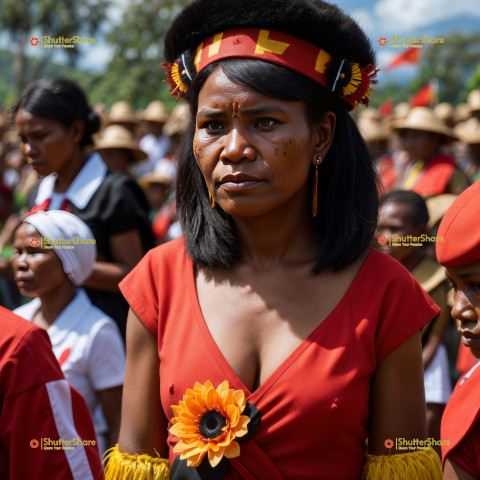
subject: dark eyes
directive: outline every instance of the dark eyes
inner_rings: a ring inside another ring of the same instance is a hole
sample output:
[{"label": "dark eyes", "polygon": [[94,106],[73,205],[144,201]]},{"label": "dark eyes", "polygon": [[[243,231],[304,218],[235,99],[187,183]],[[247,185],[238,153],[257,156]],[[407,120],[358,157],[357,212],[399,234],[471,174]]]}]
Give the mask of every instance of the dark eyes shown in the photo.
[{"label": "dark eyes", "polygon": [[[263,129],[269,129],[275,125],[281,123],[277,120],[272,118],[259,118],[254,121],[254,128]],[[220,121],[207,121],[200,126],[204,129],[211,132],[218,132],[224,129],[224,123]]]}]

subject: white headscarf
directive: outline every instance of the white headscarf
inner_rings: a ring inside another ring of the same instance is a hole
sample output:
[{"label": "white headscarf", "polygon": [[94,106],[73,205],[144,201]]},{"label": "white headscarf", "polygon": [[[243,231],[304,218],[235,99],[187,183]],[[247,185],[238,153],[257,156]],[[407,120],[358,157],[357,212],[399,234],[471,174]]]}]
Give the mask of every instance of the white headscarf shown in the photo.
[{"label": "white headscarf", "polygon": [[[28,223],[34,226],[44,238],[46,237],[52,240],[51,244],[55,253],[57,254],[61,261],[65,272],[74,285],[79,286],[91,275],[96,257],[97,253],[96,244],[91,242],[95,240],[92,232],[88,226],[76,216],[68,212],[60,210],[53,210],[49,211],[40,211],[32,215],[26,217],[23,222]],[[62,240],[66,240],[65,244]]]}]

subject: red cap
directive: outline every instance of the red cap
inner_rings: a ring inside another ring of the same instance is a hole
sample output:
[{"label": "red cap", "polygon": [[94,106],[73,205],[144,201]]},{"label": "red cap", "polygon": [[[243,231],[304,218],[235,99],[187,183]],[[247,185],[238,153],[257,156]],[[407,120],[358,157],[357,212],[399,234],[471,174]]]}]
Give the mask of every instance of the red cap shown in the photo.
[{"label": "red cap", "polygon": [[466,264],[480,260],[480,229],[478,224],[480,217],[480,181],[478,181],[461,193],[450,207],[441,221],[437,235],[439,237],[443,237],[443,241],[437,241],[436,246],[436,253],[438,262],[446,267],[454,267]]}]

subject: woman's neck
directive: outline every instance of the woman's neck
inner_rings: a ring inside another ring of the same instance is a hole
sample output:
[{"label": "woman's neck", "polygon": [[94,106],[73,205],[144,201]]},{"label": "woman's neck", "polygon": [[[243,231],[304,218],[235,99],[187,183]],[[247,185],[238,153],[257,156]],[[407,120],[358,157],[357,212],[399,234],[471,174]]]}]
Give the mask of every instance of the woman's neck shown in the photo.
[{"label": "woman's neck", "polygon": [[70,162],[61,169],[56,172],[57,176],[55,183],[54,191],[57,193],[65,193],[68,189],[71,184],[85,164],[86,159],[82,151],[78,149],[75,154],[72,158]]},{"label": "woman's neck", "polygon": [[[305,207],[305,201],[297,202],[293,199],[291,205],[283,206],[264,216],[252,218],[236,218],[235,222],[240,239],[241,256],[240,260],[257,264],[262,268],[274,268],[282,263],[312,263],[316,260],[318,248],[312,224],[311,216]],[[293,203],[300,204],[298,209]]]},{"label": "woman's neck", "polygon": [[52,291],[50,291],[39,297],[41,301],[41,305],[37,313],[39,316],[39,322],[49,326],[52,325],[61,313],[75,297],[76,291],[76,287],[68,280]]}]

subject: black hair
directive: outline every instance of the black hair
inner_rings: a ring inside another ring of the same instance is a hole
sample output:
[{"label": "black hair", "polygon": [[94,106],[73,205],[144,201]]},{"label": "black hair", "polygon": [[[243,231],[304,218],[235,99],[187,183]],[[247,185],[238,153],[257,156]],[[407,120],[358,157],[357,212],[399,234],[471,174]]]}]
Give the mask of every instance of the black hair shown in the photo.
[{"label": "black hair", "polygon": [[403,190],[396,190],[390,192],[381,198],[380,206],[386,205],[388,203],[395,203],[407,206],[409,216],[415,225],[425,227],[427,226],[429,219],[429,214],[425,200],[415,192]]},{"label": "black hair", "polygon": [[[354,261],[369,244],[376,228],[378,208],[377,179],[372,158],[355,124],[341,100],[328,93],[322,86],[302,75],[274,64],[250,59],[228,59],[209,66],[198,74],[189,90],[188,98],[192,108],[192,118],[195,118],[198,94],[205,81],[214,69],[220,65],[225,74],[233,80],[270,96],[286,100],[306,102],[311,122],[319,120],[328,109],[336,114],[336,129],[331,147],[319,169],[318,198],[318,214],[312,221],[318,243],[318,258],[312,270],[316,274],[329,265],[339,270]],[[187,251],[194,262],[203,265],[227,268],[235,263],[238,253],[238,241],[232,218],[219,208],[212,209],[208,199],[208,193],[203,176],[195,160],[192,149],[194,129],[193,120],[181,155],[177,185],[177,206],[182,227],[186,240]],[[312,165],[309,177],[310,193],[313,187],[314,168]]]},{"label": "black hair", "polygon": [[60,123],[65,127],[71,127],[75,120],[83,120],[85,127],[84,135],[80,142],[80,146],[84,147],[93,144],[92,135],[97,132],[100,127],[100,121],[98,116],[94,112],[89,105],[86,96],[81,88],[75,82],[62,78],[48,78],[41,79],[30,84],[23,90],[13,110],[14,116],[20,108],[38,117],[51,119]]}]

